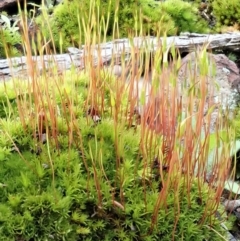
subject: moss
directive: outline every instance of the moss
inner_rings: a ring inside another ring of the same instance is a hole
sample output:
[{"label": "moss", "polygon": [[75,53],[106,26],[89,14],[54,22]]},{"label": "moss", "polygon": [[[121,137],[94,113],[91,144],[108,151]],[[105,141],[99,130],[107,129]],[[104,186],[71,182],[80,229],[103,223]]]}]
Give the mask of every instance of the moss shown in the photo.
[{"label": "moss", "polygon": [[208,29],[207,22],[200,17],[198,13],[198,9],[193,5],[191,3],[185,2],[181,0],[167,0],[169,1],[164,1],[162,5],[162,10],[168,14],[173,20],[177,28],[177,33],[184,32],[192,32],[203,33],[208,31]]},{"label": "moss", "polygon": [[18,56],[20,53],[22,49],[21,44],[22,43],[20,34],[19,33],[19,29],[17,26],[16,28],[17,22],[11,24],[11,22],[6,13],[1,13],[1,20],[2,24],[0,32],[0,57],[5,57],[10,56],[8,57]]},{"label": "moss", "polygon": [[234,0],[230,1],[224,0],[223,1],[219,0],[214,0],[210,1],[212,2],[213,13],[217,21],[217,24],[223,26],[221,25],[228,26],[234,26],[239,25],[240,17],[240,12],[239,7],[240,1],[238,0]]},{"label": "moss", "polygon": [[[10,30],[12,29],[3,28],[0,32],[0,57],[4,58],[8,56],[7,55],[11,57],[20,56],[21,50],[21,37],[19,33],[15,31]],[[20,47],[19,49],[17,48]]]},{"label": "moss", "polygon": [[[65,0],[64,2],[56,7],[50,21],[50,30],[46,29],[46,21],[42,15],[38,18],[37,22],[42,25],[43,34],[50,40],[51,37],[49,32],[52,30],[54,42],[58,51],[62,50],[65,51],[67,47],[72,46],[80,47],[84,43],[87,30],[87,36],[93,31],[98,31],[99,36],[103,36],[104,28],[107,24],[107,19],[109,18],[108,28],[106,30],[107,38],[111,38],[115,34],[116,38],[120,37],[125,37],[129,35],[129,33],[135,35],[136,32],[145,35],[149,33],[155,35],[160,32],[162,34],[166,32],[169,34],[175,34],[175,25],[170,16],[166,13],[162,14],[159,4],[152,0],[140,0],[137,4],[135,0],[127,1],[120,1],[117,13],[116,8],[117,1],[101,1],[99,7],[100,16],[95,25],[91,25],[89,22],[91,18],[88,16],[93,16],[94,14],[89,12],[90,8],[90,1],[87,1],[83,4],[79,4],[79,1],[75,0],[71,1]],[[118,22],[119,30],[114,29],[114,22]],[[98,11],[97,5],[93,5],[95,6],[92,10],[96,14]],[[101,26],[101,30],[97,29]]]},{"label": "moss", "polygon": [[171,35],[175,34],[175,24],[170,15],[161,11],[160,5],[158,2],[151,0],[142,0],[137,2],[132,0],[128,6],[124,1],[120,1],[119,12],[119,22],[118,22],[120,29],[120,36],[126,36],[130,33],[134,35],[136,32],[145,35],[149,34],[152,35],[158,35],[156,34],[162,35],[166,33],[167,35]]},{"label": "moss", "polygon": [[[54,42],[58,51],[62,50],[66,51],[67,47],[72,46],[76,46],[78,47],[84,44],[85,36],[86,36],[85,31],[90,32],[91,33],[96,26],[93,26],[88,22],[93,20],[88,16],[95,15],[91,12],[90,12],[91,1],[86,1],[85,0],[83,4],[76,0],[65,0],[55,8],[52,16],[49,20],[45,15],[43,15],[37,18],[36,22],[41,25],[41,29],[43,33],[43,35],[47,37],[47,39],[51,39],[51,35],[50,32],[52,32]],[[100,18],[102,14],[106,17],[106,10],[108,9],[108,5],[106,1],[101,1],[100,8]],[[97,6],[95,5],[91,11],[97,13]],[[50,29],[46,28],[48,20],[50,23]],[[113,8],[113,4],[109,7]],[[88,29],[84,29],[85,26]],[[111,15],[113,12],[112,8]]]},{"label": "moss", "polygon": [[[100,1],[98,5],[98,1],[85,1],[81,4],[76,0],[65,0],[64,2],[56,7],[50,21],[50,30],[46,30],[46,19],[44,20],[43,16],[39,17],[38,22],[42,24],[42,28],[45,36],[50,40],[51,37],[49,32],[52,30],[54,42],[56,45],[58,51],[65,51],[67,47],[72,46],[78,47],[85,43],[86,30],[89,37],[92,32],[96,31],[101,39],[104,35],[104,29],[107,25],[107,19],[109,20],[107,29],[105,33],[107,38],[112,38],[113,35],[116,38],[120,38],[129,36],[129,34],[133,36],[140,34],[141,35],[161,35],[165,34],[170,35],[185,31],[194,32],[206,32],[208,29],[207,24],[198,14],[197,8],[186,2],[180,0],[172,2],[171,0],[162,3],[151,0],[141,0],[137,1],[133,0],[129,1],[120,1],[118,6],[118,1]],[[99,18],[92,21],[92,16],[98,16],[98,8],[99,6]],[[113,28],[116,23],[120,28]]]},{"label": "moss", "polygon": [[[2,133],[0,141],[0,160],[1,164],[0,175],[0,221],[1,225],[0,234],[2,240],[67,240],[71,241],[82,240],[167,240],[194,240],[199,241],[208,240],[219,240],[219,236],[208,227],[212,226],[218,233],[225,234],[219,222],[212,214],[214,207],[214,190],[200,179],[192,178],[190,187],[183,175],[173,171],[170,179],[166,196],[157,209],[159,198],[163,193],[162,177],[155,175],[155,169],[151,174],[151,155],[144,158],[140,146],[140,128],[128,128],[120,118],[117,124],[117,130],[108,107],[103,114],[101,123],[97,124],[87,119],[84,104],[86,99],[81,97],[87,94],[86,82],[89,78],[87,74],[67,73],[63,84],[53,85],[48,80],[48,90],[59,100],[69,88],[68,93],[78,108],[72,109],[78,118],[71,123],[69,119],[70,110],[66,109],[65,100],[58,101],[59,113],[57,118],[58,148],[50,132],[46,141],[42,142],[33,135],[35,129],[31,127],[38,115],[28,118],[26,113],[26,125],[25,129],[15,118],[19,113],[15,110],[14,117],[1,119],[0,126]],[[44,102],[49,95],[42,90],[40,99]],[[162,137],[154,135],[153,143],[161,143]],[[39,79],[38,84],[39,88],[43,88],[43,83]],[[52,129],[50,118],[47,114],[49,123],[48,128]],[[154,153],[150,146],[146,146],[147,151]],[[116,168],[116,161],[119,157],[119,164]],[[78,135],[80,131],[82,144]],[[167,176],[167,170],[162,175]],[[159,218],[154,219],[155,215]]]}]

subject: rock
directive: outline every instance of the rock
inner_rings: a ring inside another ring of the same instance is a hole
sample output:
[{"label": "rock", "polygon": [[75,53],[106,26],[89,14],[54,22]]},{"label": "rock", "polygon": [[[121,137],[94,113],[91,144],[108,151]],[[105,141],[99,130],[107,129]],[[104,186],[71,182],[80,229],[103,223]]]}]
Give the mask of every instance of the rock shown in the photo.
[{"label": "rock", "polygon": [[[18,1],[19,1],[21,7],[25,6],[24,5],[25,0],[4,0],[0,0],[0,11],[4,11],[8,13],[10,15],[14,14],[18,14]],[[34,7],[29,4],[31,3],[41,6],[40,5],[42,4],[42,0],[26,0],[27,4],[27,8],[28,10],[32,8]],[[53,7],[54,6],[61,3],[64,0],[55,0],[53,1],[52,2]],[[50,4],[48,0],[43,0],[45,5],[48,6]]]},{"label": "rock", "polygon": [[227,236],[227,240],[232,241],[237,241],[237,240],[228,229],[226,225],[223,223],[221,223],[222,228],[226,231]]},{"label": "rock", "polygon": [[228,81],[232,86],[234,88],[239,85],[240,85],[240,79],[239,70],[236,64],[227,57],[226,55],[222,54],[218,54],[216,55],[212,55],[213,59],[214,58],[217,68],[222,70],[227,76],[228,77]]},{"label": "rock", "polygon": [[238,239],[236,239],[228,230],[227,233],[227,237],[229,241],[238,241]]},{"label": "rock", "polygon": [[[216,77],[217,77],[216,81],[222,86],[224,85],[224,82],[227,82],[227,87],[229,84],[230,89],[232,89],[236,88],[236,86],[240,85],[240,79],[239,70],[236,64],[227,57],[226,55],[222,54],[216,54],[218,55],[208,53],[209,59],[209,61],[214,63],[216,67]],[[195,53],[193,52],[185,56],[182,60],[182,66],[179,71],[181,72],[185,71],[186,67],[190,60],[191,61],[193,66],[196,63],[195,58]],[[223,77],[224,81],[220,81],[221,76]]]},{"label": "rock", "polygon": [[[216,55],[208,53],[208,62],[209,72],[206,81],[208,91],[212,93],[207,96],[207,102],[205,106],[205,115],[209,109],[209,104],[217,106],[211,115],[211,132],[214,132],[215,127],[215,123],[217,119],[218,115],[218,106],[220,106],[224,109],[228,108],[232,109],[236,106],[237,98],[239,94],[239,90],[238,86],[240,86],[239,70],[235,63],[222,54]],[[179,79],[180,83],[185,81],[186,79],[189,84],[191,80],[190,80],[189,76],[195,74],[196,78],[200,80],[200,74],[199,63],[197,63],[199,57],[196,58],[196,53],[192,52],[183,58],[181,66],[179,70]],[[195,68],[197,64],[198,68]]]},{"label": "rock", "polygon": [[[16,0],[2,0],[0,3],[0,11],[6,11],[6,9],[7,9],[13,6],[13,5],[17,5],[17,3],[18,1]],[[19,0],[20,1],[18,2],[23,2],[25,0]]]},{"label": "rock", "polygon": [[231,212],[240,207],[240,201],[239,199],[235,200],[230,200],[226,199],[223,203],[224,207],[225,207],[226,211]]},{"label": "rock", "polygon": [[81,52],[82,51],[77,48],[73,47],[69,47],[67,48],[68,52],[69,53],[74,55],[75,54],[80,54]]},{"label": "rock", "polygon": [[[0,3],[0,11],[4,11],[8,13],[9,14],[17,14],[18,12],[18,0],[1,0]],[[32,3],[38,4],[39,5],[41,4],[41,0],[26,0],[27,3],[27,4]],[[20,5],[23,6],[25,1],[25,0],[19,0]]]},{"label": "rock", "polygon": [[62,3],[64,1],[62,0],[55,0],[55,3],[56,5]]},{"label": "rock", "polygon": [[223,207],[224,206],[226,211],[229,212],[237,218],[237,223],[236,221],[231,231],[231,233],[225,228],[228,234],[228,240],[231,241],[235,241],[239,240],[239,232],[237,230],[239,229],[240,211],[240,201],[239,199],[235,200],[230,200],[226,199],[223,203]]},{"label": "rock", "polygon": [[[210,107],[214,106],[214,109],[211,114],[210,132],[213,133],[215,130],[216,122],[219,116],[219,108],[235,108],[237,99],[240,90],[236,87],[240,86],[239,70],[235,63],[226,56],[222,54],[216,55],[207,53],[208,61],[207,66],[211,68],[208,69],[208,74],[206,80],[206,88],[208,92],[204,109],[204,115],[206,115]],[[200,55],[196,56],[196,52],[192,52],[182,59],[182,64],[178,72],[178,98],[180,97],[183,101],[183,110],[188,107],[184,101],[188,99],[186,91],[183,91],[183,84],[186,80],[189,88],[194,83],[189,83],[192,81],[191,76],[195,75],[195,86],[197,87],[201,77],[200,74],[199,62]],[[149,97],[151,86],[152,73],[150,71],[148,77],[146,82],[143,77],[136,78],[136,76],[133,76],[134,80],[134,87],[133,98],[140,98],[142,90],[146,91],[145,95],[146,95],[145,101],[146,105],[142,106],[138,101],[137,108],[141,116],[145,110],[149,111],[149,101]],[[110,68],[110,72],[117,77],[121,76],[123,71],[121,65],[115,65]],[[156,95],[155,106],[158,105],[159,98]],[[197,104],[200,98],[196,98],[195,110],[197,110]],[[129,79],[133,78],[131,77],[126,78],[126,82],[129,83]],[[167,71],[165,75],[170,75]],[[165,70],[170,71],[172,70]]]}]

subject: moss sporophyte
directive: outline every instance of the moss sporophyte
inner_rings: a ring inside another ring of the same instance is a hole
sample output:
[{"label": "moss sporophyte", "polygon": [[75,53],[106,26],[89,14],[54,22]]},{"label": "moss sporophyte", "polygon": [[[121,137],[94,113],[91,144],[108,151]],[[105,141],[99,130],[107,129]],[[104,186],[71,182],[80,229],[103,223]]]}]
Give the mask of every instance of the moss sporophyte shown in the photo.
[{"label": "moss sporophyte", "polygon": [[[231,127],[219,116],[214,138],[209,131],[210,111],[205,114],[204,109],[208,92],[206,85],[207,68],[204,49],[196,53],[198,63],[203,70],[200,82],[193,73],[190,84],[176,85],[179,66],[178,54],[171,48],[173,58],[170,64],[163,58],[168,50],[167,46],[159,46],[153,55],[151,83],[147,83],[146,73],[149,68],[149,48],[137,49],[132,47],[129,58],[121,64],[123,74],[114,77],[111,70],[102,66],[101,57],[98,52],[97,64],[91,54],[84,56],[84,70],[73,69],[58,73],[57,66],[39,71],[32,58],[33,53],[27,32],[24,31],[23,39],[26,52],[28,75],[25,79],[15,78],[0,85],[0,133],[0,189],[0,236],[2,240],[66,240],[70,241],[83,240],[167,240],[224,240],[226,233],[215,213],[220,210],[220,199],[225,181],[229,176],[229,154],[233,137]],[[112,14],[112,5],[116,1],[91,1],[85,5],[78,6],[77,1],[65,1],[54,10],[55,19],[44,19],[49,36],[43,33],[45,44],[51,40],[54,46],[63,50],[70,43],[85,44],[82,49],[89,54],[95,45],[106,41],[109,33],[115,36],[120,35],[122,15]],[[135,33],[143,33],[147,25],[144,10],[142,14],[134,13]],[[208,156],[211,151],[221,145],[221,155],[214,155],[210,171],[215,175],[210,179],[206,178],[209,170]],[[61,49],[55,40],[59,33],[58,24],[64,25],[60,36],[70,41],[63,40]],[[56,17],[64,15],[75,19],[78,23],[69,21],[66,29],[64,19]],[[138,82],[140,76],[142,89],[137,90]],[[23,27],[25,22],[26,12],[22,12]],[[130,11],[126,6],[118,11]],[[65,29],[73,32],[66,35]],[[70,16],[65,10],[72,10]],[[58,21],[52,28],[52,21]],[[223,221],[226,216],[221,212]],[[221,134],[224,128],[226,135]],[[142,6],[147,2],[142,0]],[[138,71],[133,71],[136,65]],[[147,93],[143,91],[148,86]],[[122,59],[126,57],[123,52]],[[38,53],[43,54],[39,49]]]}]

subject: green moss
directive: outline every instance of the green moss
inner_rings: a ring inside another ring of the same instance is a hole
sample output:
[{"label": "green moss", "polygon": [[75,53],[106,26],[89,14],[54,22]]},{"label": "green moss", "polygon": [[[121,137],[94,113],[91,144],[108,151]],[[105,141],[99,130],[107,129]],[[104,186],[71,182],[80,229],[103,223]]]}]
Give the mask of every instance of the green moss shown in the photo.
[{"label": "green moss", "polygon": [[158,2],[151,0],[141,0],[136,3],[136,1],[131,1],[131,3],[127,5],[124,1],[120,1],[119,10],[119,17],[118,22],[120,30],[120,36],[128,36],[129,33],[135,35],[136,32],[145,35],[149,34],[152,35],[158,35],[156,34],[162,35],[166,33],[168,35],[174,35],[176,31],[175,27],[175,23],[172,19],[169,14],[161,11],[161,6]]},{"label": "green moss", "polygon": [[[90,3],[93,1],[86,1],[85,0],[83,4],[76,0],[71,1],[65,0],[55,8],[52,16],[49,20],[45,15],[38,17],[36,21],[41,27],[43,34],[47,39],[51,39],[50,30],[52,33],[54,42],[59,52],[61,50],[66,51],[66,47],[72,46],[76,46],[78,47],[84,44],[86,33],[85,31],[89,32],[96,31],[97,23],[94,25],[90,24],[93,22],[90,16],[94,16],[97,12],[98,8],[95,4],[93,5]],[[107,1],[101,1],[100,8],[100,13],[99,19],[102,15],[106,18],[108,6]],[[111,9],[111,19],[113,19],[113,3],[110,5]],[[48,21],[50,21],[50,29],[46,28]],[[101,21],[97,19],[96,19],[94,21]],[[101,34],[101,31],[98,33]]]},{"label": "green moss", "polygon": [[21,42],[21,37],[18,31],[18,27],[16,27],[17,22],[15,22],[12,26],[10,20],[7,16],[6,13],[1,13],[1,22],[4,24],[1,26],[0,35],[0,57],[7,57],[7,56],[11,57],[20,55],[22,40]]},{"label": "green moss", "polygon": [[[160,202],[160,206],[156,209],[163,186],[160,178],[151,171],[152,161],[150,156],[144,157],[140,147],[140,130],[136,128],[128,128],[120,118],[116,127],[108,109],[103,113],[101,123],[95,125],[91,119],[87,119],[82,95],[86,95],[87,89],[86,85],[87,75],[76,75],[71,73],[65,77],[66,81],[57,87],[49,83],[49,91],[56,94],[58,100],[67,88],[68,83],[71,88],[69,94],[78,108],[74,109],[78,117],[71,128],[72,132],[71,136],[69,116],[64,113],[65,104],[58,101],[59,113],[57,118],[58,136],[58,149],[50,132],[45,143],[34,138],[34,128],[30,128],[36,117],[26,119],[26,130],[14,119],[7,117],[1,119],[0,126],[4,138],[0,142],[0,160],[1,164],[0,175],[1,190],[0,195],[0,236],[2,240],[66,240],[70,241],[83,240],[164,240],[195,240],[199,241],[208,240],[219,241],[219,236],[209,228],[212,227],[218,232],[224,235],[224,231],[215,216],[211,215],[214,209],[213,204],[214,190],[210,189],[202,180],[193,178],[189,187],[185,178],[177,173],[170,178],[165,203]],[[153,143],[161,143],[162,139],[159,135],[154,137]],[[156,152],[146,145],[147,153]],[[42,91],[41,97],[43,101],[48,95]],[[155,220],[153,213],[156,208],[155,214],[159,217]],[[82,143],[78,135],[80,131]],[[48,127],[51,131],[51,122]],[[176,181],[179,185],[176,190]],[[38,87],[42,86],[41,80]],[[155,225],[151,226],[154,219]],[[165,177],[168,172],[164,172]],[[203,219],[204,214],[207,218]],[[14,116],[20,113],[16,112]]]},{"label": "green moss", "polygon": [[5,28],[0,31],[0,57],[4,58],[8,56],[12,57],[16,56],[20,56],[20,52],[18,48],[18,46],[21,46],[21,37],[19,33],[17,32],[15,32],[10,29]]},{"label": "green moss", "polygon": [[198,13],[198,9],[193,5],[191,3],[185,2],[181,0],[166,0],[168,1],[164,1],[161,7],[173,20],[177,28],[177,33],[184,32],[192,32],[203,33],[208,31],[208,29],[207,22],[202,19],[199,15]]},{"label": "green moss", "polygon": [[223,1],[219,0],[212,0],[212,5],[214,17],[216,18],[218,24],[223,25],[230,26],[239,25],[240,17],[240,12],[239,7],[240,1],[238,0],[234,0],[230,1],[224,0]]},{"label": "green moss", "polygon": [[[106,34],[107,39],[114,37],[119,38],[138,35],[161,35],[165,34],[170,35],[185,31],[194,32],[206,32],[208,29],[207,24],[198,14],[197,8],[186,2],[180,0],[176,1],[166,1],[162,3],[151,0],[141,0],[137,1],[133,0],[129,1],[120,1],[118,6],[118,1],[100,1],[98,6],[98,1],[85,1],[81,4],[76,0],[71,1],[65,0],[64,2],[56,7],[50,21],[50,30],[47,30],[46,18],[44,21],[43,16],[39,17],[38,23],[42,24],[42,30],[49,40],[51,37],[49,32],[52,31],[53,35],[53,39],[58,51],[65,51],[67,47],[72,46],[80,47],[87,39],[86,36],[90,37],[92,32],[96,32],[101,39]],[[117,23],[118,28],[115,27]]]}]

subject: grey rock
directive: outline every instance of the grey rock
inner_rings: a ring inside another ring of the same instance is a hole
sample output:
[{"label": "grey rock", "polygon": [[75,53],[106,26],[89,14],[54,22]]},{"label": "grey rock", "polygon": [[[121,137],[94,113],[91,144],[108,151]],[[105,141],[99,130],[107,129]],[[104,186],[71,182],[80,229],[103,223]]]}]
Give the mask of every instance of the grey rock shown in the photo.
[{"label": "grey rock", "polygon": [[80,49],[73,47],[68,47],[67,49],[70,54],[80,54],[82,51]]},{"label": "grey rock", "polygon": [[225,200],[223,203],[224,206],[227,211],[231,212],[238,207],[240,207],[240,200],[238,199],[236,200]]},{"label": "grey rock", "polygon": [[228,240],[231,241],[239,241],[229,232],[227,232]]},{"label": "grey rock", "polygon": [[[1,0],[0,5],[0,11],[4,11],[5,9],[14,5],[18,5],[17,4],[18,1],[16,0]],[[25,0],[18,0],[20,1],[18,2],[22,2]]]},{"label": "grey rock", "polygon": [[228,229],[224,223],[221,223],[221,226],[224,227],[222,228],[226,230],[227,234],[227,239],[230,241],[237,241],[237,239],[230,233]]},{"label": "grey rock", "polygon": [[[219,111],[219,107],[223,109],[228,109],[230,110],[235,108],[237,101],[239,97],[239,90],[238,86],[240,86],[239,70],[234,62],[230,60],[226,56],[222,54],[218,55],[210,54],[209,52],[208,57],[209,65],[209,69],[208,74],[206,80],[206,88],[209,93],[207,96],[206,104],[204,108],[206,115],[208,111],[210,106],[217,105],[211,115],[210,131],[214,133],[216,121],[218,117]],[[197,63],[196,53],[192,52],[185,57],[182,61],[182,65],[179,71],[179,85],[185,81],[190,82],[191,80],[189,76],[192,76],[193,72],[195,75],[197,80],[201,80],[200,70]]]},{"label": "grey rock", "polygon": [[218,54],[216,55],[211,55],[211,56],[214,60],[216,64],[217,68],[218,69],[222,69],[223,72],[227,75],[228,75],[228,81],[231,85],[237,81],[238,81],[238,85],[240,83],[239,78],[239,70],[236,64],[227,57],[226,55],[222,54]]}]

